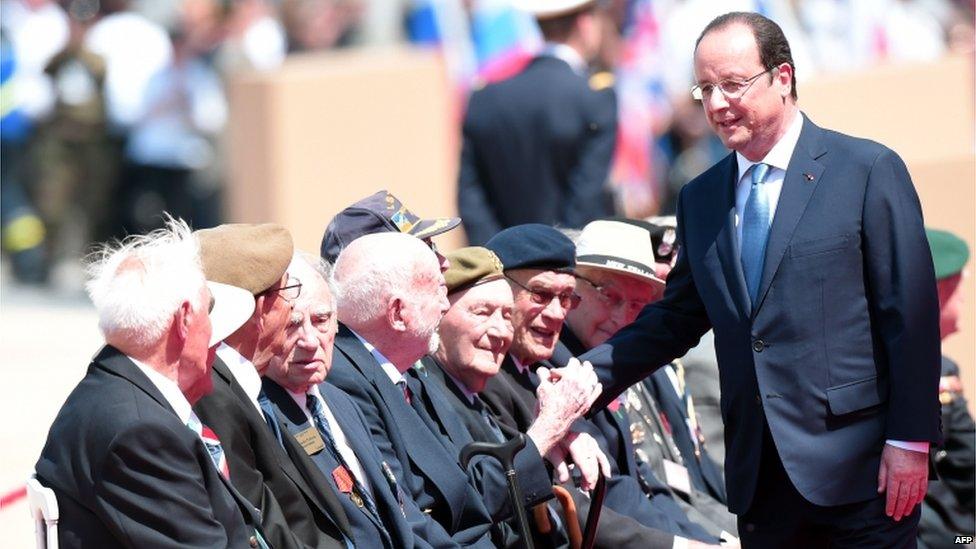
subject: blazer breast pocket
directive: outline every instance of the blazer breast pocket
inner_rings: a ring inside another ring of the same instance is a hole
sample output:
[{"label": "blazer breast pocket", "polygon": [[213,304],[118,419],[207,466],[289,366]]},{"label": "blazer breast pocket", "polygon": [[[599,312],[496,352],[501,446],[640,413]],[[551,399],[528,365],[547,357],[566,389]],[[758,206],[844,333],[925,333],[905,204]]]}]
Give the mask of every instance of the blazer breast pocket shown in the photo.
[{"label": "blazer breast pocket", "polygon": [[810,240],[796,242],[790,243],[790,257],[794,259],[804,257],[835,252],[849,248],[855,241],[856,236],[848,234],[834,236]]}]

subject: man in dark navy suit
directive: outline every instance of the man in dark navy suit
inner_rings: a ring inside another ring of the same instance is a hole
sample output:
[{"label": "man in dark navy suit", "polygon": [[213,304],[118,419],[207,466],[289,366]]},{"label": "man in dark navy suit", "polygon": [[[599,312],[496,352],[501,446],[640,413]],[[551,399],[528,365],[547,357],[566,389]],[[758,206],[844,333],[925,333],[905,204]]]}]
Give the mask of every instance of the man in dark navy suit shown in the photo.
[{"label": "man in dark navy suit", "polygon": [[546,42],[545,48],[522,72],[507,80],[491,85],[472,93],[463,127],[463,143],[458,184],[458,207],[470,243],[482,245],[498,231],[511,226],[533,222],[579,228],[591,220],[611,214],[612,204],[605,186],[615,145],[616,133],[616,100],[608,73],[588,77],[587,60],[597,53],[601,39],[600,22],[594,0],[573,0],[566,2],[535,2],[526,6],[536,17]]},{"label": "man in dark navy suit", "polygon": [[919,514],[917,506],[926,492],[929,445],[940,440],[938,303],[932,265],[917,260],[928,253],[919,202],[903,161],[883,145],[818,128],[797,109],[793,57],[778,25],[755,13],[730,13],[711,21],[699,38],[695,51],[696,96],[701,98],[709,124],[733,153],[688,184],[681,192],[677,214],[680,251],[662,300],[646,308],[633,324],[583,356],[597,368],[605,388],[597,409],[658,367],[685,353],[708,329],[713,327],[721,376],[723,418],[726,426],[726,475],[730,509],[739,516],[741,540],[746,547],[914,547]]},{"label": "man in dark navy suit", "polygon": [[363,413],[374,442],[399,483],[425,514],[442,525],[458,544],[490,547],[491,516],[479,494],[458,462],[458,452],[446,437],[432,430],[412,406],[413,395],[404,373],[436,345],[436,327],[448,305],[444,280],[437,257],[421,240],[407,234],[387,232],[359,237],[347,246],[338,257],[333,276],[336,285],[339,326],[329,381],[350,396]]},{"label": "man in dark navy suit", "polygon": [[[38,480],[56,493],[60,516],[57,539],[61,547],[157,547],[162,548],[267,547],[261,534],[259,512],[231,486],[221,443],[197,417],[190,406],[211,390],[210,366],[213,346],[244,323],[253,304],[245,291],[217,284],[209,291],[201,271],[197,243],[186,224],[170,220],[163,232],[130,238],[121,247],[107,249],[89,268],[92,278],[87,285],[106,344],[93,359],[83,379],[71,393],[53,423],[36,468]],[[229,298],[236,292],[243,299]]]}]

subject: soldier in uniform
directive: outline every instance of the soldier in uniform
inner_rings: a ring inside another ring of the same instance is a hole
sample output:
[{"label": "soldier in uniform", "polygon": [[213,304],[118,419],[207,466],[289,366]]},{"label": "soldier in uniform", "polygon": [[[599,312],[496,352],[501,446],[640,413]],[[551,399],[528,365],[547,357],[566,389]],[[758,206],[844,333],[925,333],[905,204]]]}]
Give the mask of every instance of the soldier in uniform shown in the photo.
[{"label": "soldier in uniform", "polygon": [[590,221],[610,214],[613,206],[605,187],[616,139],[616,100],[610,74],[601,73],[589,78],[587,62],[597,53],[601,37],[601,25],[594,0],[528,1],[524,7],[536,17],[546,42],[545,48],[516,76],[475,91],[471,96],[463,128],[463,145],[458,185],[458,206],[470,243],[480,245],[502,229],[527,222],[578,228]]},{"label": "soldier in uniform", "polygon": [[[956,536],[973,534],[976,521],[976,495],[974,489],[976,466],[976,425],[968,409],[958,368],[954,361],[943,355],[939,391],[942,414],[943,444],[934,451],[932,460],[938,473],[939,481],[931,481],[923,503],[919,529],[919,546],[928,548],[951,547]],[[940,332],[943,340],[958,330],[958,321],[961,310],[961,286],[970,252],[967,244],[957,236],[947,231],[927,229],[926,233],[930,246],[935,269],[940,306]]]}]

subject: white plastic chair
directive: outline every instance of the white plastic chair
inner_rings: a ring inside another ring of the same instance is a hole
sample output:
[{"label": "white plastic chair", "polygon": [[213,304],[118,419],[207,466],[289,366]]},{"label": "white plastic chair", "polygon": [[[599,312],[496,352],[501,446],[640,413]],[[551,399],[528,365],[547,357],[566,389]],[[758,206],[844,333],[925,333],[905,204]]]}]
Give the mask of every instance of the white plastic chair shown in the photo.
[{"label": "white plastic chair", "polygon": [[49,488],[43,486],[33,475],[26,483],[28,503],[31,515],[35,523],[35,529],[36,545],[38,549],[58,549],[58,529],[59,511],[55,493]]}]

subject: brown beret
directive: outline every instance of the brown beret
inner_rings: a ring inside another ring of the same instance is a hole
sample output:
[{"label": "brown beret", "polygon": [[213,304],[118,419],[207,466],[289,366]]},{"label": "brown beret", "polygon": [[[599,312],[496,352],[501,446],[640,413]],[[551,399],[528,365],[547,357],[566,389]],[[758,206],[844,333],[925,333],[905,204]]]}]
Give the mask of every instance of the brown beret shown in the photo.
[{"label": "brown beret", "polygon": [[293,255],[293,242],[289,231],[279,224],[267,223],[263,224],[224,224],[214,228],[196,231],[204,274],[208,281],[223,283],[245,289],[256,295],[273,286],[285,273]]},{"label": "brown beret", "polygon": [[494,252],[482,247],[473,246],[459,249],[445,254],[450,262],[450,267],[444,274],[449,294],[486,282],[503,277],[504,266]]}]

